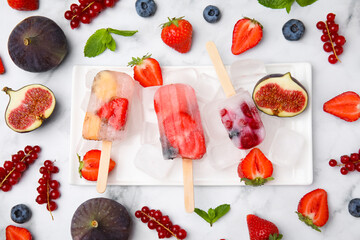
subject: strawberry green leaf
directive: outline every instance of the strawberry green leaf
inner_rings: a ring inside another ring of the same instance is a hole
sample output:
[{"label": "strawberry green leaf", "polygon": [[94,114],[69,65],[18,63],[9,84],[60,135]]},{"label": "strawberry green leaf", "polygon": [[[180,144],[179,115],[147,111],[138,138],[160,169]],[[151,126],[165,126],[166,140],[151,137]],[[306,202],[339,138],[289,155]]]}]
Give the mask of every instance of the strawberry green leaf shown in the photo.
[{"label": "strawberry green leaf", "polygon": [[314,224],[312,220],[308,217],[307,217],[302,214],[298,212],[294,212],[298,215],[300,221],[304,222],[307,225],[311,227],[315,230],[321,232],[320,228]]},{"label": "strawberry green leaf", "polygon": [[245,183],[245,185],[254,186],[260,186],[265,184],[266,182],[274,180],[274,178],[272,177],[264,178],[266,179],[259,177],[258,177],[254,179],[242,178],[241,177],[241,181],[244,181]]},{"label": "strawberry green leaf", "polygon": [[302,7],[304,7],[312,4],[318,0],[296,0],[297,3]]},{"label": "strawberry green leaf", "polygon": [[211,224],[211,220],[207,212],[204,211],[198,208],[196,208],[195,207],[194,212],[197,214],[206,221]]},{"label": "strawberry green leaf", "polygon": [[111,34],[112,33],[123,36],[132,36],[139,31],[135,30],[137,31],[130,31],[118,30],[110,28],[108,28],[108,30]]},{"label": "strawberry green leaf", "polygon": [[92,35],[90,37],[87,41],[87,42],[84,49],[84,55],[87,57],[94,57],[100,54],[105,51],[106,47],[103,43],[102,41],[107,38],[109,34],[107,30],[105,29],[99,29]]},{"label": "strawberry green leaf", "polygon": [[269,235],[269,240],[281,240],[283,236],[282,234],[278,234],[277,233]]},{"label": "strawberry green leaf", "polygon": [[80,178],[82,178],[82,174],[81,170],[83,169],[84,165],[84,163],[81,159],[80,155],[78,153],[77,155],[79,163],[79,166],[78,171],[80,175]]}]

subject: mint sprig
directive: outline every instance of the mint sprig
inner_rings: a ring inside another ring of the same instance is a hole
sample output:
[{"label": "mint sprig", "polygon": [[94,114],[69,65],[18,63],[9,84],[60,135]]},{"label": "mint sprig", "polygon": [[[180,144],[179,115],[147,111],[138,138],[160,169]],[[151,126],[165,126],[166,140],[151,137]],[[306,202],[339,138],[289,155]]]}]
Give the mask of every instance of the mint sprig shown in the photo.
[{"label": "mint sprig", "polygon": [[[264,6],[269,8],[276,9],[281,9],[285,8],[288,13],[290,12],[292,4],[296,1],[294,0],[258,0],[259,3]],[[304,7],[312,4],[318,0],[296,0],[297,3],[302,7]]]},{"label": "mint sprig", "polygon": [[111,51],[115,51],[116,47],[116,43],[111,34],[111,33],[123,36],[133,36],[137,31],[130,31],[118,30],[110,28],[105,28],[97,30],[93,35],[89,36],[91,37],[87,40],[84,50],[84,56],[87,57],[93,57],[97,56],[102,53],[107,49],[110,49]]},{"label": "mint sprig", "polygon": [[212,228],[213,223],[214,223],[219,219],[225,215],[230,209],[230,205],[228,204],[224,204],[214,208],[216,209],[210,208],[207,213],[205,211],[195,207],[194,212],[197,214],[207,222],[209,223]]}]

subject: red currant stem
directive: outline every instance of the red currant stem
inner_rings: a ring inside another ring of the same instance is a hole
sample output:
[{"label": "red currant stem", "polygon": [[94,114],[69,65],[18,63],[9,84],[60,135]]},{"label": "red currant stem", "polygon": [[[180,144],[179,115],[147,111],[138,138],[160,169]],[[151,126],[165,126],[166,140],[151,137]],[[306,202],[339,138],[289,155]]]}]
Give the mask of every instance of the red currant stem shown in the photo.
[{"label": "red currant stem", "polygon": [[[335,166],[343,167],[347,164],[346,163],[344,164],[338,164]],[[360,160],[358,160],[351,163],[355,163],[353,164],[358,163],[360,162]]]},{"label": "red currant stem", "polygon": [[145,213],[146,212],[141,211],[141,213],[148,217],[152,220],[154,221],[161,226],[171,234],[178,240],[180,240],[180,239],[176,237],[176,236],[173,232],[158,221],[154,218]]},{"label": "red currant stem", "polygon": [[334,44],[331,38],[328,26],[325,20],[325,24],[327,31],[330,41],[330,42],[332,46],[333,52],[336,58],[339,62],[341,62],[336,53],[334,46]]},{"label": "red currant stem", "polygon": [[[85,7],[82,11],[83,12],[89,8],[94,2],[95,4],[95,1],[92,2]],[[72,19],[77,16],[79,15],[74,15],[72,18]]]},{"label": "red currant stem", "polygon": [[[54,222],[54,216],[53,218],[52,212],[50,206],[50,188],[49,179],[47,179],[47,201],[48,209],[50,213],[52,219]],[[50,171],[46,171],[50,174],[51,174]]]},{"label": "red currant stem", "polygon": [[[2,187],[2,186],[9,176],[16,170],[16,166],[14,166],[12,170],[7,174],[0,184],[0,187]],[[29,151],[30,152],[26,154],[19,162],[23,162],[27,156],[28,157],[31,153],[32,151],[33,150]]]}]

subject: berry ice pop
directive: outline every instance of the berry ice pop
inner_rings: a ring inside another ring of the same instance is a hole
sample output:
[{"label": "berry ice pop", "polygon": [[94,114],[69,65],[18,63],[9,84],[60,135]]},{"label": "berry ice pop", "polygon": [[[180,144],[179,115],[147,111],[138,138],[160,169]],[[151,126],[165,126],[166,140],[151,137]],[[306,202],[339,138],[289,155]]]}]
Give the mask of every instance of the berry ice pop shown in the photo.
[{"label": "berry ice pop", "polygon": [[183,160],[184,197],[186,212],[194,212],[194,202],[192,164],[192,159],[201,159],[206,152],[205,139],[201,122],[200,114],[195,93],[195,92],[190,86],[183,84],[170,84],[172,85],[161,86],[156,92],[154,98],[154,106],[157,117],[160,134],[160,139],[163,151],[163,155],[165,159],[182,158]]},{"label": "berry ice pop", "polygon": [[218,111],[223,124],[228,133],[229,137],[237,148],[242,149],[249,149],[258,145],[264,140],[265,134],[265,130],[257,109],[248,91],[243,90],[241,89],[237,94],[233,87],[231,81],[223,64],[220,56],[214,43],[209,41],[206,45],[207,50],[216,70],[218,76],[224,91],[227,97],[225,100],[220,103]]},{"label": "berry ice pop", "polygon": [[95,77],[92,85],[90,98],[83,126],[83,138],[89,140],[95,140],[102,141],[102,150],[99,169],[97,188],[98,192],[103,193],[106,188],[111,148],[112,142],[124,138],[126,127],[126,121],[129,110],[131,98],[134,90],[134,81],[130,76],[124,73],[106,70],[98,73]]}]

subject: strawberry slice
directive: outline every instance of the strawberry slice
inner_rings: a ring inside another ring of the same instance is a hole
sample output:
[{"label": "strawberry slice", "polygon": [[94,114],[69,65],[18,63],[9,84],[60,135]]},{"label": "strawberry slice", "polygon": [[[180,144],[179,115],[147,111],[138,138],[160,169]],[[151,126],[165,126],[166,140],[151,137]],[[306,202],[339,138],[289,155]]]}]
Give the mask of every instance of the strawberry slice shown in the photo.
[{"label": "strawberry slice", "polygon": [[273,166],[272,164],[261,151],[261,150],[257,148],[253,148],[241,162],[238,166],[238,174],[242,181],[244,181],[246,185],[257,186],[263,185],[263,184],[274,179],[272,176],[273,170]]},{"label": "strawberry slice", "polygon": [[233,32],[232,45],[231,50],[234,55],[238,55],[252,48],[258,44],[262,38],[263,33],[262,26],[260,23],[253,19],[246,18],[242,18],[244,19],[241,19],[235,24]]},{"label": "strawberry slice", "polygon": [[149,55],[150,54],[146,55],[141,58],[135,58],[133,57],[131,62],[128,63],[128,66],[134,66],[134,79],[140,83],[143,87],[156,86],[162,85],[163,81],[161,69],[159,64],[157,60],[153,58],[151,58],[151,54]]},{"label": "strawberry slice", "polygon": [[324,102],[323,109],[324,111],[340,118],[346,121],[351,122],[358,120],[360,116],[360,97],[357,93],[350,91],[341,94],[331,99],[325,103]]},{"label": "strawberry slice", "polygon": [[6,240],[31,240],[32,238],[31,234],[28,230],[24,228],[18,227],[12,225],[8,225],[6,229]]},{"label": "strawberry slice", "polygon": [[[98,175],[99,167],[101,152],[100,150],[89,150],[84,156],[82,161],[81,162],[81,158],[78,154],[79,162],[79,170],[80,178],[84,177],[86,180],[91,181],[97,181]],[[112,159],[110,159],[109,170],[110,173],[114,168],[116,164]]]},{"label": "strawberry slice", "polygon": [[250,238],[250,240],[278,240],[282,239],[283,236],[280,234],[278,229],[275,224],[271,222],[261,218],[255,215],[251,214],[247,215],[247,222]]},{"label": "strawberry slice", "polygon": [[101,120],[106,122],[110,125],[117,130],[119,130],[123,128],[126,122],[127,111],[128,107],[128,100],[125,98],[116,98],[103,105],[98,111],[97,114],[101,119]]},{"label": "strawberry slice", "polygon": [[327,192],[322,189],[317,189],[310,192],[303,196],[299,203],[298,207],[297,212],[299,219],[309,226],[320,232],[322,231],[318,228],[325,225],[328,220],[329,216],[328,206],[327,199]]},{"label": "strawberry slice", "polygon": [[5,69],[3,63],[2,64],[2,60],[0,57],[0,74],[1,74],[5,73]]},{"label": "strawberry slice", "polygon": [[188,113],[180,112],[179,115],[171,115],[163,121],[163,125],[165,130],[165,134],[170,144],[175,148],[179,150],[179,153],[182,157],[192,159],[199,159],[205,154],[206,150],[205,143],[205,139],[202,131],[197,124]]}]

